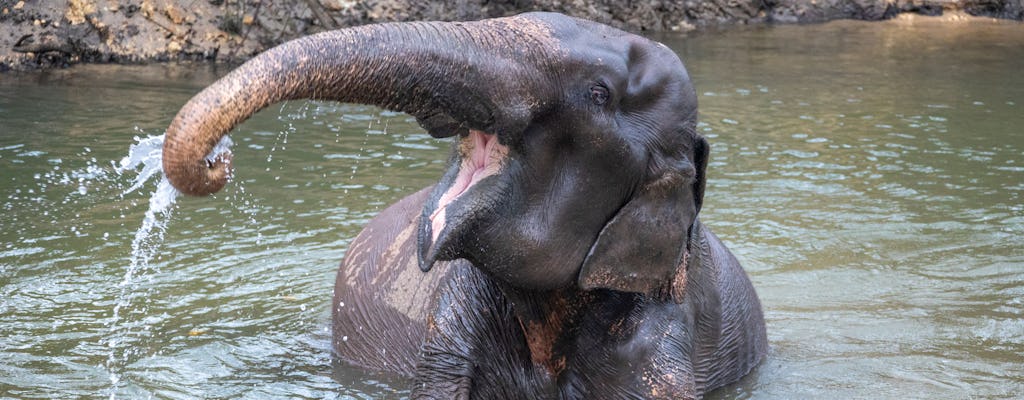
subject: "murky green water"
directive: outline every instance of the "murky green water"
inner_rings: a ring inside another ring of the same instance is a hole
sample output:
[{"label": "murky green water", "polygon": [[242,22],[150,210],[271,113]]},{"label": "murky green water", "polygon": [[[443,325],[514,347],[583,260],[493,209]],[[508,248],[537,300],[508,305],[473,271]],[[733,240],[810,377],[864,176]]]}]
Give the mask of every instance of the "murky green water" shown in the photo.
[{"label": "murky green water", "polygon": [[[1020,398],[1024,393],[1024,73],[1024,26],[1017,23],[839,22],[822,25],[767,27],[659,38],[681,53],[700,92],[702,127],[714,146],[703,218],[729,245],[749,271],[764,304],[772,349],[768,361],[742,382],[712,394],[710,398]],[[429,138],[405,116],[360,106],[298,102],[271,107],[234,133],[237,180],[212,199],[179,199],[162,241],[150,238],[153,260],[131,271],[132,243],[142,222],[153,181],[143,191],[122,195],[134,174],[115,174],[112,162],[126,155],[133,136],[160,135],[179,106],[221,72],[203,68],[103,66],[34,74],[0,75],[0,389],[3,398],[399,398],[406,383],[331,365],[328,311],[335,269],[349,241],[374,212],[438,178],[448,145]]]}]

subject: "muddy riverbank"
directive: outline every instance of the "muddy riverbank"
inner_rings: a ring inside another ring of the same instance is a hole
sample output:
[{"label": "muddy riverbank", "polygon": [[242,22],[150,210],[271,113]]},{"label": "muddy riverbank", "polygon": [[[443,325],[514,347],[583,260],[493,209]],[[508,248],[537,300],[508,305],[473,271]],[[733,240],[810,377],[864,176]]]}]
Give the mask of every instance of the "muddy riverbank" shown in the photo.
[{"label": "muddy riverbank", "polygon": [[631,1],[607,0],[463,0],[436,2],[405,0],[141,0],[124,1],[104,0],[0,0],[0,71],[58,67],[84,62],[132,63],[174,61],[239,61],[286,40],[324,30],[385,21],[438,20],[469,20],[510,15],[531,10],[556,11],[605,23],[632,31],[683,31],[722,25],[775,23],[805,23],[841,19],[883,20],[905,13],[952,16],[951,21],[973,15],[1020,20],[1024,17],[1024,0],[689,0],[671,1],[649,0]]}]

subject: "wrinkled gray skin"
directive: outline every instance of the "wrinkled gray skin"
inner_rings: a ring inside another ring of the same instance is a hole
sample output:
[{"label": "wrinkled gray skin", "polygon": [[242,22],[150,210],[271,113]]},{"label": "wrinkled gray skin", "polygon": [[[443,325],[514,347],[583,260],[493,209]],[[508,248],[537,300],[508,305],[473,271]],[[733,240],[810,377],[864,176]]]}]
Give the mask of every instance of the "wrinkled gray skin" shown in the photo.
[{"label": "wrinkled gray skin", "polygon": [[255,58],[200,93],[182,108],[166,134],[163,169],[172,183],[186,194],[201,195],[218,190],[226,181],[231,159],[205,160],[215,143],[241,121],[269,104],[288,99],[307,98],[366,103],[409,113],[434,137],[457,137],[449,168],[438,184],[405,198],[376,217],[354,241],[337,275],[333,312],[335,355],[352,364],[414,377],[413,398],[587,398],[697,398],[748,373],[766,354],[766,338],[759,300],[736,259],[697,218],[703,197],[709,146],[696,131],[696,93],[678,56],[661,44],[599,24],[555,14],[533,13],[507,18],[465,23],[415,23],[374,25],[325,33],[286,43]]}]

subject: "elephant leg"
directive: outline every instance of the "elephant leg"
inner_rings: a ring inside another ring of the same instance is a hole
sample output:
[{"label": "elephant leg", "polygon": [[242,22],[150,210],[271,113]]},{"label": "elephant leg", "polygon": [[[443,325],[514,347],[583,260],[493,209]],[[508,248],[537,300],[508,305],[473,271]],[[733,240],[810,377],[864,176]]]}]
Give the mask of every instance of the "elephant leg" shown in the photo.
[{"label": "elephant leg", "polygon": [[437,295],[436,307],[428,320],[428,325],[414,379],[412,399],[500,399],[511,398],[534,399],[559,399],[555,378],[545,371],[535,367],[520,321],[515,315],[512,304],[492,279],[465,261],[449,263],[449,279],[442,283]]},{"label": "elephant leg", "polygon": [[426,318],[433,308],[439,283],[445,280],[448,268],[446,263],[438,263],[438,270],[426,275],[417,267],[416,248],[416,236],[417,222],[425,200],[431,189],[427,188],[400,200],[377,215],[352,242],[338,271],[332,304],[333,330],[333,348],[337,357],[350,364],[375,370],[397,373],[404,376],[412,376],[420,348],[426,333]]}]

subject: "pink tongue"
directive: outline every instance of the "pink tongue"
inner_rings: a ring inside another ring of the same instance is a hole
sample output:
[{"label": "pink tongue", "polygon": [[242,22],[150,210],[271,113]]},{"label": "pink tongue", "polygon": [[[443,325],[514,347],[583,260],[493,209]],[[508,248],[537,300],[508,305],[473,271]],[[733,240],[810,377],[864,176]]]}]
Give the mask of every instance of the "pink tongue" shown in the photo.
[{"label": "pink tongue", "polygon": [[431,221],[433,241],[436,242],[440,233],[445,228],[445,211],[447,206],[471,187],[487,176],[495,174],[499,166],[497,160],[507,155],[507,148],[499,144],[496,137],[479,131],[471,130],[468,138],[464,139],[462,146],[469,146],[468,155],[463,158],[459,173],[451,187],[442,195],[434,212],[430,217]]}]

